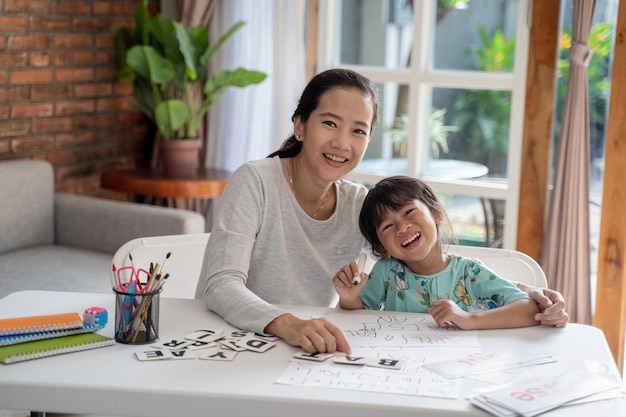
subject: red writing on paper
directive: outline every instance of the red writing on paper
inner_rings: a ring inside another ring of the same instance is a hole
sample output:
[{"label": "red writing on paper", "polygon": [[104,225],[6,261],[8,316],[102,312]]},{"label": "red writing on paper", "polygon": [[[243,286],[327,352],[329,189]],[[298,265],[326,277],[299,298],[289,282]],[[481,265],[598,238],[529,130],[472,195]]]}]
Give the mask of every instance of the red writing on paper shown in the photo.
[{"label": "red writing on paper", "polygon": [[510,393],[510,396],[521,401],[533,401],[540,398],[548,397],[556,393],[567,391],[575,385],[577,381],[571,380],[567,381],[553,381],[549,383],[539,385],[535,387],[531,387],[521,390],[517,390]]}]

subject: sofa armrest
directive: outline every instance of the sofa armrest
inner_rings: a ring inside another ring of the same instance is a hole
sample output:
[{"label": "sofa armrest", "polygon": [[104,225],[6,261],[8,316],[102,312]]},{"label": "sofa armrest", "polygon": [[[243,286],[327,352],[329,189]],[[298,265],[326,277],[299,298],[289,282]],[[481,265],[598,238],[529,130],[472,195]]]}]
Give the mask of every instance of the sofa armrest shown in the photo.
[{"label": "sofa armrest", "polygon": [[73,194],[55,193],[54,203],[55,233],[55,243],[58,244],[114,254],[123,244],[132,239],[142,237],[196,233],[205,233],[205,220],[203,216],[193,211],[147,205],[143,204],[110,200]]}]

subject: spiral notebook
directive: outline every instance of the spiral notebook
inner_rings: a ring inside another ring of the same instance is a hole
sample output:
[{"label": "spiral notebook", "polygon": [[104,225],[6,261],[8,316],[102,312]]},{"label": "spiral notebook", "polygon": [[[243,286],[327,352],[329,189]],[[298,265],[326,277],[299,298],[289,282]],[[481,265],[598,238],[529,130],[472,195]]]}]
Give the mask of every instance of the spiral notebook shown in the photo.
[{"label": "spiral notebook", "polygon": [[90,332],[94,332],[100,330],[102,326],[85,324],[82,327],[62,330],[57,330],[40,332],[10,335],[0,336],[0,347],[3,346],[39,340],[66,336]]},{"label": "spiral notebook", "polygon": [[0,336],[45,332],[72,329],[78,329],[83,327],[83,320],[77,312],[66,313],[32,316],[28,316],[9,318],[4,318],[0,319]]},{"label": "spiral notebook", "polygon": [[53,338],[22,343],[5,346],[0,346],[0,363],[8,364],[62,354],[87,350],[113,345],[115,344],[115,340],[111,338],[92,332],[80,334]]}]

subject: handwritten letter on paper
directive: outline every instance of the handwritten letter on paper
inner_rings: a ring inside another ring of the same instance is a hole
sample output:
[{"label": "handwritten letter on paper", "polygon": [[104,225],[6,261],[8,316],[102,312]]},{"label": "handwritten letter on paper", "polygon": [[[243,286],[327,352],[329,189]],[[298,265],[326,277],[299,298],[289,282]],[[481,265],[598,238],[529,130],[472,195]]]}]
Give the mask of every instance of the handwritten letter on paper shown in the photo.
[{"label": "handwritten letter on paper", "polygon": [[417,347],[467,347],[478,346],[477,331],[466,331],[440,327],[429,314],[408,314],[388,312],[382,312],[376,315],[354,315],[350,316],[345,313],[339,314],[331,314],[327,316],[330,321],[342,328],[352,346],[381,346],[392,347],[396,346]]}]

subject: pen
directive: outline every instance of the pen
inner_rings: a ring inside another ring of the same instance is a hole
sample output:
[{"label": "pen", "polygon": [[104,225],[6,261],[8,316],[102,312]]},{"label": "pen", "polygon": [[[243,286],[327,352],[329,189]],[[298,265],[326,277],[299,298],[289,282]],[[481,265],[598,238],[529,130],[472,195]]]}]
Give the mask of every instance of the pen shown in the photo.
[{"label": "pen", "polygon": [[360,274],[363,272],[367,261],[367,254],[363,252],[362,252],[359,257],[357,266],[358,270],[358,275],[353,278],[353,284],[356,285],[360,284],[361,280]]}]

